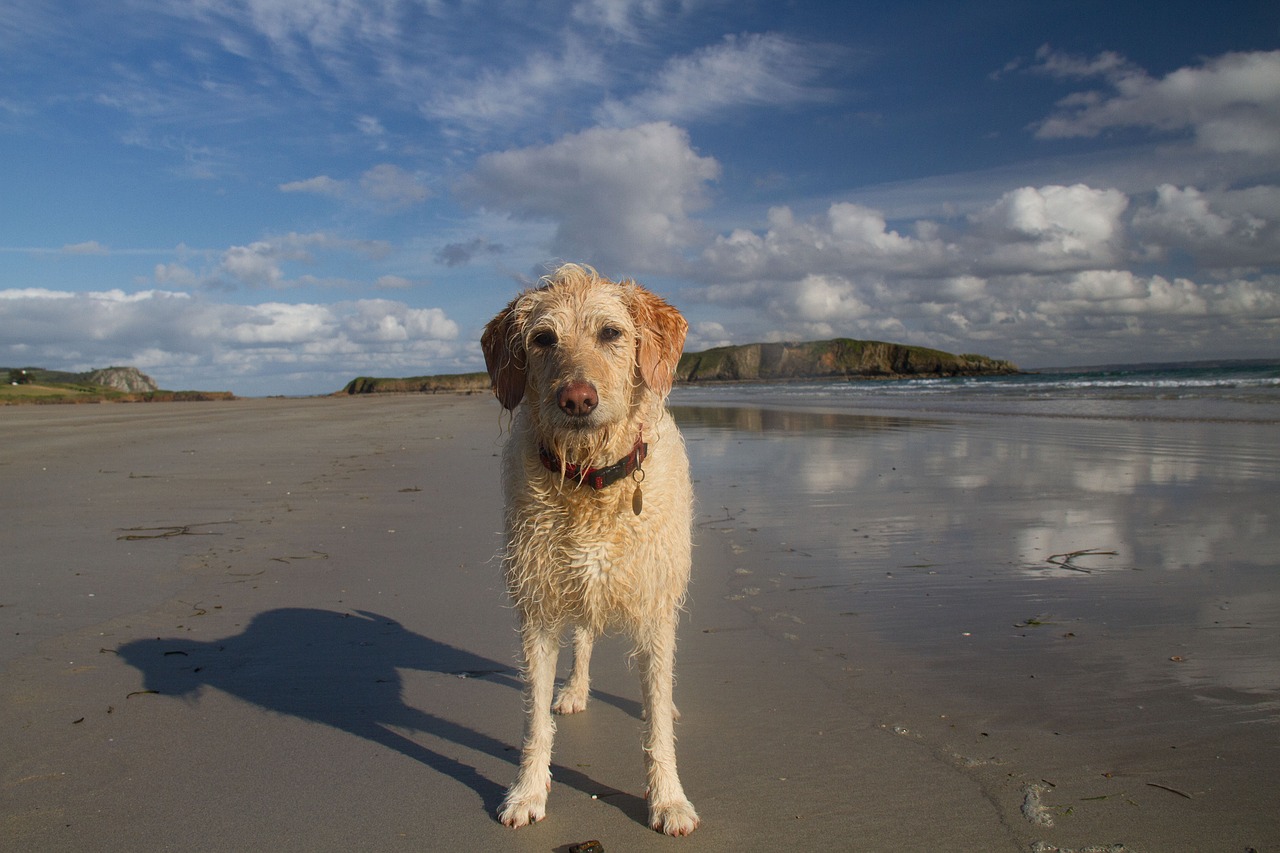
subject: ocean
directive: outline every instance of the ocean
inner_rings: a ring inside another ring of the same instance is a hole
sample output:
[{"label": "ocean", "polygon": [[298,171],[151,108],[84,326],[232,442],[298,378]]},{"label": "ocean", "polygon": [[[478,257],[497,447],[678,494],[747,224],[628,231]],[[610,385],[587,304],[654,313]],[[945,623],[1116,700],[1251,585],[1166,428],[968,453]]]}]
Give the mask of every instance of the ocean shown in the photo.
[{"label": "ocean", "polygon": [[[700,544],[730,549],[734,575],[699,579],[695,557],[695,594],[722,594],[742,603],[780,641],[829,652],[840,671],[871,645],[900,663],[928,714],[906,702],[883,713],[914,732],[964,708],[974,720],[1114,742],[1116,751],[1219,735],[1247,759],[1252,739],[1280,721],[1280,394],[1280,361],[1094,368],[978,378],[718,384],[678,387],[671,396],[672,410],[686,439],[695,480]],[[1241,769],[1240,785],[1256,785],[1265,771]]]},{"label": "ocean", "polygon": [[1184,420],[1236,420],[1280,424],[1280,359],[1045,369],[1011,376],[873,381],[821,380],[781,383],[728,383],[679,386],[671,394],[672,405],[736,405],[852,411],[894,409],[1103,418],[1154,418]]}]

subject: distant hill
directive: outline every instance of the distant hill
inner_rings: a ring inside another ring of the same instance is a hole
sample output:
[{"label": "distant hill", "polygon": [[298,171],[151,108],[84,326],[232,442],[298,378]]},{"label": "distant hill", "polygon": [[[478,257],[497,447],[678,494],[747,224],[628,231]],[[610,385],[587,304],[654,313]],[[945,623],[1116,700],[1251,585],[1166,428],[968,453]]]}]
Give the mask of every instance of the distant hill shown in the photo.
[{"label": "distant hill", "polygon": [[455,374],[400,378],[358,377],[350,382],[338,393],[350,395],[376,393],[465,393],[486,392],[490,390],[490,379],[486,372],[477,373]]},{"label": "distant hill", "polygon": [[0,368],[0,376],[5,376],[10,384],[89,385],[133,393],[142,393],[158,390],[158,386],[151,378],[134,367],[111,367],[76,373],[30,367],[26,368]]},{"label": "distant hill", "polygon": [[0,368],[0,404],[21,403],[95,402],[106,401],[135,402],[152,402],[178,400],[234,399],[229,392],[169,391],[160,390],[154,380],[134,367],[112,367],[77,373],[51,370],[36,367],[18,368]]},{"label": "distant hill", "polygon": [[800,343],[761,343],[714,348],[700,353],[686,353],[680,360],[676,374],[677,382],[749,381],[780,381],[824,378],[887,379],[1016,374],[1020,370],[1011,362],[973,354],[956,355],[928,348],[890,343],[839,338],[831,340]]},{"label": "distant hill", "polygon": [[[1020,370],[1011,362],[974,354],[956,355],[926,348],[873,341],[836,339],[807,343],[760,343],[716,348],[697,353],[686,353],[681,357],[676,372],[677,383],[696,383],[734,381],[783,381],[825,378],[874,379],[1016,374]],[[397,393],[467,393],[486,392],[491,388],[487,373],[468,373],[402,378],[356,377],[338,394]]]}]

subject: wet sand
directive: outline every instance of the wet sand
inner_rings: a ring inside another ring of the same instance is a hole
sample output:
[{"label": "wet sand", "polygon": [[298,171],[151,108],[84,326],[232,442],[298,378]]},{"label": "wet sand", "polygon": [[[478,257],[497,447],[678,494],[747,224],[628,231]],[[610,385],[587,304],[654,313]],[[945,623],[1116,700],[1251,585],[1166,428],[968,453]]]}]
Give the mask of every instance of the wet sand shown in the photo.
[{"label": "wet sand", "polygon": [[704,822],[692,839],[669,840],[645,828],[637,684],[623,639],[606,640],[594,660],[596,697],[587,713],[560,720],[549,814],[537,827],[507,831],[492,816],[513,773],[522,725],[514,624],[498,579],[500,414],[492,399],[444,396],[0,408],[0,638],[0,848],[17,850],[444,849],[556,850],[595,837],[610,851],[826,849],[887,850],[1268,850],[1280,845],[1276,768],[1280,763],[1280,584],[1276,577],[1278,481],[1272,427],[1213,424],[1099,424],[1019,418],[771,413],[748,409],[679,409],[698,483],[694,579],[677,662],[681,777]]}]

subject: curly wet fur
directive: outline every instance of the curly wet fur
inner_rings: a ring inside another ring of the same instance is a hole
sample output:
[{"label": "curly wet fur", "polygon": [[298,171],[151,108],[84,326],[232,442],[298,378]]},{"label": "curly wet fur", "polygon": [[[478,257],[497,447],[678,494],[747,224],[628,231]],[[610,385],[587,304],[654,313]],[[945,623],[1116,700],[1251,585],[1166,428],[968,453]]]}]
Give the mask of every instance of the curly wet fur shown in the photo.
[{"label": "curly wet fur", "polygon": [[[527,701],[526,730],[519,774],[500,810],[501,821],[519,827],[544,817],[554,725],[550,712],[574,713],[585,709],[589,690],[589,664],[594,638],[607,629],[621,629],[633,639],[642,682],[646,727],[644,745],[652,826],[671,835],[687,835],[699,821],[680,784],[675,763],[672,694],[675,629],[690,573],[692,493],[684,443],[665,405],[688,325],[673,307],[634,282],[611,282],[585,266],[566,265],[514,300],[487,325],[481,342],[496,396],[506,408],[516,410],[502,463],[507,535],[503,573],[520,618]],[[601,468],[625,456],[640,436],[650,447],[640,475],[597,491],[542,465],[540,446],[565,463]],[[570,383],[590,383],[599,401],[588,416],[570,416],[557,404],[560,391]],[[551,696],[561,636],[574,626],[574,671],[558,696]],[[633,492],[643,488],[643,511],[633,512]]]}]

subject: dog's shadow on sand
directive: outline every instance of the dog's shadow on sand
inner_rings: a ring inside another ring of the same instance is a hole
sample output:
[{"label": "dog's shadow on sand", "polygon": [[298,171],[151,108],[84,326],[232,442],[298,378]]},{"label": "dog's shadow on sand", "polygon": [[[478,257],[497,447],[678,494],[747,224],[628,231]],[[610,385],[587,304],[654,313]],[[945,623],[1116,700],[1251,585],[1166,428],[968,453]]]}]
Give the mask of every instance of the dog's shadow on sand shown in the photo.
[{"label": "dog's shadow on sand", "polygon": [[[166,696],[194,699],[204,687],[213,687],[274,712],[328,725],[396,751],[474,789],[491,818],[505,794],[505,787],[463,761],[437,752],[397,730],[427,734],[516,765],[520,748],[463,724],[408,706],[403,699],[400,670],[417,670],[465,678],[478,678],[520,690],[523,684],[511,666],[417,634],[385,616],[361,611],[354,614],[314,609],[282,608],[258,614],[240,634],[203,644],[182,638],[139,640],[118,647],[119,656],[143,674],[145,689]],[[557,764],[552,769],[555,781],[611,803],[638,822],[646,822],[647,807],[643,799],[597,783],[580,771]],[[641,712],[637,702],[608,694],[594,693],[595,698],[638,718]]]}]

